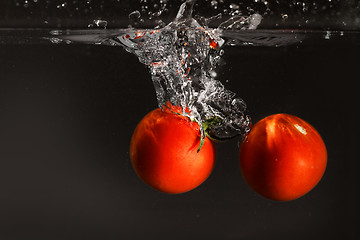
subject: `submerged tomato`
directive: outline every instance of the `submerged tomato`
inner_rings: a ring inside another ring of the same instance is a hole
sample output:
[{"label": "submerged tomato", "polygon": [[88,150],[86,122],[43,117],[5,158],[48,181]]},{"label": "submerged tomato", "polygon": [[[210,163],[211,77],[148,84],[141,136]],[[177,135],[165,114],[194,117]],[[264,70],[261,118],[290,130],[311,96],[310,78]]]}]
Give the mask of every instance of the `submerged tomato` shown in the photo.
[{"label": "submerged tomato", "polygon": [[243,176],[251,188],[261,195],[267,198],[280,201],[289,201],[300,197],[310,191],[321,179],[325,170],[327,162],[327,153],[325,145],[319,134],[310,124],[299,118],[288,114],[277,114],[266,117],[254,125],[252,129],[243,142],[240,149],[240,164]]},{"label": "submerged tomato", "polygon": [[[174,194],[186,192],[195,188],[205,181],[212,171],[215,160],[215,146],[207,137],[201,150],[197,153],[200,142],[200,135],[198,123],[192,122],[187,118],[161,109],[156,109],[149,113],[140,121],[133,134],[130,146],[130,156],[133,167],[140,178],[145,182],[154,188],[162,192]],[[173,111],[177,109],[172,108]]]}]

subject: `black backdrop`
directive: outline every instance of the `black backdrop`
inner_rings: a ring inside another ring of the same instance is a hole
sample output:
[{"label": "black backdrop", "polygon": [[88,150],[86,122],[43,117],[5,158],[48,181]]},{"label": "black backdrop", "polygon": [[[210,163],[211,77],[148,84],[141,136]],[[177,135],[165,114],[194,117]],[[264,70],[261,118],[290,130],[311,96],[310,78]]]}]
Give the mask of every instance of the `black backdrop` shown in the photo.
[{"label": "black backdrop", "polygon": [[178,195],[167,195],[151,189],[140,180],[132,169],[128,154],[129,142],[137,122],[148,112],[156,107],[155,95],[148,71],[135,57],[120,48],[101,46],[69,45],[0,45],[0,239],[240,239],[355,239],[358,223],[355,219],[358,214],[358,183],[357,150],[359,129],[357,121],[357,92],[359,41],[354,39],[346,42],[326,40],[294,46],[276,48],[242,47],[225,49],[225,65],[219,71],[219,79],[230,89],[245,100],[254,123],[270,114],[284,112],[296,115],[311,123],[323,137],[328,150],[328,165],[324,177],[314,190],[298,200],[280,203],[265,199],[254,193],[246,184],[241,175],[238,162],[238,138],[218,145],[215,169],[207,181],[193,191]]}]

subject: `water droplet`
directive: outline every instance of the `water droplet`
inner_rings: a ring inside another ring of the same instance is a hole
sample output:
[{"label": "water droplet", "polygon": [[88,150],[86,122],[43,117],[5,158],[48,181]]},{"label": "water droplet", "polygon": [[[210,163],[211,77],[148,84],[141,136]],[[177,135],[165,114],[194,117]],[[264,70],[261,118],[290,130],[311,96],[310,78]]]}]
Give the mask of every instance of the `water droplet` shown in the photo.
[{"label": "water droplet", "polygon": [[286,20],[288,17],[289,16],[285,13],[283,14],[281,14],[282,19]]},{"label": "water droplet", "polygon": [[217,9],[218,3],[216,0],[212,0],[210,3],[212,8],[213,7],[215,9]]},{"label": "water droplet", "polygon": [[64,2],[58,5],[57,6],[58,9],[65,8],[67,6],[67,2]]},{"label": "water droplet", "polygon": [[93,22],[95,25],[95,26],[106,29],[108,22],[104,20],[98,19],[97,20],[93,20]]},{"label": "water droplet", "polygon": [[235,10],[239,9],[239,5],[233,3],[229,5],[230,10],[231,9],[235,9]]},{"label": "water droplet", "polygon": [[131,20],[136,20],[140,18],[141,17],[141,13],[137,10],[136,10],[132,12],[128,15],[128,18]]},{"label": "water droplet", "polygon": [[252,14],[249,19],[249,29],[256,29],[259,24],[260,24],[262,20],[262,16],[259,14]]},{"label": "water droplet", "polygon": [[63,40],[59,38],[50,38],[50,41],[53,43],[58,44],[62,42]]},{"label": "water droplet", "polygon": [[217,75],[216,71],[213,70],[209,72],[209,73],[212,78],[216,78],[217,76]]},{"label": "water droplet", "polygon": [[164,22],[160,19],[156,20],[155,19],[155,24],[157,24],[155,27],[155,29],[157,29],[165,27],[166,23]]},{"label": "water droplet", "polygon": [[324,39],[329,40],[331,36],[331,31],[326,31],[326,33],[324,37]]}]

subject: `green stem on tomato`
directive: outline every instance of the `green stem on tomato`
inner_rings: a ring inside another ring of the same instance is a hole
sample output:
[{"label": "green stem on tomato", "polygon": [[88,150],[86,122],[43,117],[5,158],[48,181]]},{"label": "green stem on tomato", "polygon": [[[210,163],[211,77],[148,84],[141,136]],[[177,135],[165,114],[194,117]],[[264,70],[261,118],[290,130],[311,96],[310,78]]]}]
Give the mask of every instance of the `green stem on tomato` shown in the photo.
[{"label": "green stem on tomato", "polygon": [[211,136],[209,130],[210,130],[210,126],[214,124],[219,122],[219,118],[215,116],[211,118],[206,120],[207,121],[200,123],[199,121],[198,123],[200,127],[200,131],[201,135],[200,142],[197,152],[199,152],[201,149],[204,143],[205,139],[205,137],[207,137],[211,140],[213,141],[217,141],[219,140]]},{"label": "green stem on tomato", "polygon": [[200,129],[199,128],[200,134],[200,141],[199,146],[197,150],[197,154],[200,151],[204,144],[205,138],[207,137],[214,142],[221,141],[221,140],[211,136],[210,130],[210,126],[212,125],[220,122],[219,118],[215,116],[210,118],[203,122],[201,122],[197,120],[190,117],[190,115],[185,114],[174,111],[166,105],[163,106],[167,107],[172,113],[179,115],[187,117],[193,122],[195,122],[199,125]]}]

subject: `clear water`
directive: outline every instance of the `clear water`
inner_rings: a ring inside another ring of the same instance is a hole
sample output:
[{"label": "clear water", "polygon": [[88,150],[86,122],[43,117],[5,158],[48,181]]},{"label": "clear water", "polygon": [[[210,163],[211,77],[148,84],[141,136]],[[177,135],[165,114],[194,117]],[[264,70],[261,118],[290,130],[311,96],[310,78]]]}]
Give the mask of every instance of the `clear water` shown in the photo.
[{"label": "clear water", "polygon": [[[215,79],[216,74],[215,70],[221,59],[223,52],[221,48],[225,41],[220,37],[220,30],[231,29],[236,25],[242,25],[241,29],[255,29],[260,24],[262,17],[258,13],[246,17],[239,15],[233,16],[223,23],[216,29],[207,28],[207,24],[212,19],[202,19],[203,25],[193,18],[193,8],[196,1],[188,0],[181,5],[174,21],[161,28],[146,30],[128,29],[125,34],[104,38],[101,44],[124,47],[126,51],[134,54],[138,57],[140,62],[146,65],[150,71],[155,89],[159,108],[163,108],[172,105],[182,107],[182,114],[199,123],[202,139],[199,150],[206,135],[214,139],[225,139],[244,134],[249,131],[250,117],[245,114],[247,104],[240,98],[235,98],[235,93],[225,89],[222,83]],[[64,41],[70,43],[75,40],[71,32],[69,37],[59,32],[53,31],[52,34],[58,36],[50,38],[50,42],[57,43]],[[136,19],[140,17],[140,13],[136,11],[129,14],[129,19]],[[93,21],[98,27],[101,23],[106,28],[105,21]]]},{"label": "clear water", "polygon": [[[335,44],[343,42],[349,42],[355,45],[359,44],[359,32],[353,31],[322,31],[300,30],[226,30],[201,27],[198,23],[194,21],[191,26],[176,24],[163,29],[105,29],[63,30],[35,29],[0,29],[0,44],[87,44],[120,47],[138,56],[139,60],[149,68],[155,88],[158,106],[162,107],[169,102],[174,105],[183,106],[183,114],[200,123],[213,122],[212,129],[208,129],[207,134],[216,139],[227,139],[237,135],[242,135],[248,131],[251,118],[246,112],[246,103],[233,92],[226,89],[221,81],[215,80],[218,73],[216,68],[221,61],[222,55],[226,54],[225,48],[231,47],[235,48],[244,47],[282,47],[294,45],[299,46],[310,44],[321,44],[326,41],[330,41]],[[175,27],[178,34],[180,30],[192,36],[194,40],[188,40],[188,36],[181,36],[187,38],[186,43],[187,47],[183,47],[185,39],[177,38],[177,48],[172,48],[174,39]],[[191,114],[186,113],[184,109],[191,109]],[[210,46],[211,41],[216,44],[214,48]],[[202,129],[203,136],[206,134]]]},{"label": "clear water", "polygon": [[[296,115],[308,121],[319,131],[328,148],[329,162],[325,176],[318,186],[305,197],[289,203],[277,203],[261,198],[250,190],[242,178],[238,162],[238,138],[217,145],[216,167],[207,181],[195,190],[183,195],[171,196],[158,193],[141,182],[132,169],[128,154],[132,132],[142,117],[158,105],[149,70],[132,54],[128,53],[121,47],[93,44],[67,43],[54,44],[46,38],[40,45],[32,38],[32,44],[19,44],[26,36],[51,37],[48,31],[23,31],[11,30],[6,36],[13,35],[12,44],[0,44],[0,179],[1,233],[4,239],[165,239],[275,239],[329,239],[356,238],[357,218],[358,174],[357,161],[358,125],[357,83],[360,34],[350,32],[332,32],[328,40],[326,31],[313,32],[295,31],[229,31],[226,40],[238,39],[239,45],[233,46],[224,44],[223,65],[219,65],[216,78],[228,89],[234,92],[244,100],[253,123],[272,113],[284,112]],[[241,44],[250,41],[253,36],[258,42],[266,36],[283,45],[278,47]],[[108,29],[98,32],[84,31],[87,41],[106,38],[107,33],[120,35]],[[302,35],[303,40],[287,45],[281,39],[294,39]]]},{"label": "clear water", "polygon": [[[134,54],[126,53],[118,38],[134,31],[126,27],[111,28],[113,23],[109,20],[105,30],[101,22],[93,22],[93,15],[78,29],[64,30],[65,24],[59,27],[48,18],[49,28],[15,28],[10,24],[0,30],[0,188],[2,192],[0,196],[0,236],[6,239],[145,239],[149,238],[166,239],[322,239],[354,239],[358,236],[356,219],[358,206],[357,144],[358,140],[357,93],[358,60],[360,53],[360,33],[354,28],[320,28],[307,28],[316,18],[321,26],[328,24],[319,9],[319,18],[313,17],[307,25],[306,18],[294,21],[293,28],[280,29],[263,27],[255,30],[220,30],[217,35],[224,40],[221,58],[211,76],[246,102],[248,114],[254,122],[270,114],[284,112],[299,116],[311,123],[321,134],[328,148],[329,162],[323,181],[305,197],[290,203],[276,203],[262,198],[252,192],[243,180],[238,165],[238,139],[230,140],[225,144],[217,144],[217,165],[209,179],[198,188],[184,195],[172,196],[161,194],[145,186],[132,170],[128,155],[129,140],[138,121],[158,104],[149,72]],[[293,12],[284,10],[279,25],[291,21]],[[27,12],[48,1],[28,1]],[[142,32],[151,30],[142,27],[141,17],[147,21],[140,7],[141,18],[137,24]],[[210,8],[229,9],[220,0]],[[345,1],[325,1],[328,9],[330,4],[339,5]],[[68,2],[61,11],[79,3]],[[100,24],[99,29],[86,28],[90,24]],[[356,18],[343,12],[351,21],[356,24]],[[310,1],[302,1],[311,10]],[[333,24],[343,26],[342,20]],[[300,9],[304,5],[293,5]],[[299,20],[303,26],[298,28]]]},{"label": "clear water", "polygon": [[[98,44],[123,47],[127,51],[136,55],[141,63],[145,64],[149,68],[156,93],[159,108],[166,107],[168,103],[182,107],[182,114],[199,123],[203,139],[207,135],[215,139],[227,139],[239,135],[243,135],[249,131],[250,117],[246,112],[246,103],[232,91],[227,90],[221,82],[216,79],[217,74],[216,70],[224,53],[223,46],[262,46],[279,47],[303,42],[308,31],[291,30],[285,31],[254,31],[261,22],[263,17],[257,13],[246,16],[242,15],[240,11],[231,11],[230,17],[222,21],[217,28],[208,28],[209,23],[217,19],[223,18],[222,14],[207,18],[197,16],[193,19],[193,10],[195,1],[188,0],[180,6],[175,20],[166,25],[161,24],[153,29],[132,29],[106,30],[107,21],[101,20],[95,20],[88,27],[99,27],[103,30],[54,30],[50,32],[51,36],[42,38],[53,43],[79,43]],[[129,18],[135,23],[141,18],[141,13],[137,10],[129,14]],[[325,31],[324,39],[329,39],[335,35],[343,36],[344,32]],[[232,3],[229,7],[234,10],[240,7]],[[12,38],[2,40],[9,42]],[[161,16],[162,6],[158,13]],[[212,2],[213,7],[218,3]],[[205,130],[204,126],[209,126]],[[27,41],[32,42],[31,38]]]},{"label": "clear water", "polygon": [[[347,42],[349,41],[358,46],[357,39],[360,31],[338,30],[315,30],[309,29],[305,30],[297,29],[258,29],[256,30],[227,30],[219,31],[220,36],[226,41],[224,46],[243,47],[251,46],[266,47],[277,47],[294,45],[305,45],[324,42],[324,40],[330,40],[334,43]],[[108,43],[109,39],[115,38],[135,30],[125,28],[123,29],[96,29],[58,30],[43,28],[0,28],[0,45],[7,45],[37,44],[48,45],[53,43],[62,44],[79,44],[102,45],[113,45]],[[139,29],[139,31],[154,31],[151,29]]]}]

